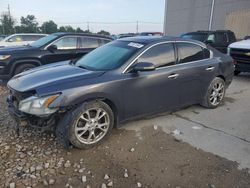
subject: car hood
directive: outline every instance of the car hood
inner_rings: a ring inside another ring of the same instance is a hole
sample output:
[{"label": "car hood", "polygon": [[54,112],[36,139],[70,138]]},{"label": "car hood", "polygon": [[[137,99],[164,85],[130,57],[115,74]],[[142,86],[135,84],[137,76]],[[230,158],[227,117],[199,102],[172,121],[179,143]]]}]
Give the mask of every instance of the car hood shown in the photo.
[{"label": "car hood", "polygon": [[72,65],[68,62],[64,62],[52,64],[46,66],[42,66],[22,73],[15,76],[8,82],[8,87],[15,90],[19,92],[25,92],[35,90],[39,90],[39,88],[43,88],[52,86],[56,86],[64,84],[71,82],[73,83],[80,80],[90,79],[91,78],[98,77],[104,73],[104,71],[92,71],[80,68],[76,66]]},{"label": "car hood", "polygon": [[[15,52],[28,50],[32,49],[36,49],[37,48],[27,45],[22,45],[20,46],[12,46],[0,47],[0,54],[12,53]],[[0,41],[0,46],[1,46],[1,42]]]},{"label": "car hood", "polygon": [[229,45],[229,48],[235,48],[246,49],[250,49],[250,40],[241,40],[243,41],[236,42]]}]

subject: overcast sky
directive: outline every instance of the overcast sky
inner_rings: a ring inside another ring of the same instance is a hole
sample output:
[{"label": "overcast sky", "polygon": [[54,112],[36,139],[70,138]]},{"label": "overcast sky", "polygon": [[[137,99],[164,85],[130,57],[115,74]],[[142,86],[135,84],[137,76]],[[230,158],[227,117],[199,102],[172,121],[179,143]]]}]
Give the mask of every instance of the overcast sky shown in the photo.
[{"label": "overcast sky", "polygon": [[[136,32],[136,23],[124,23],[116,24],[119,22],[135,22],[139,20],[139,32],[146,31],[162,31],[164,16],[164,0],[0,0],[0,12],[7,11],[7,7],[9,3],[12,16],[19,22],[21,16],[25,16],[29,14],[35,15],[40,25],[44,21],[51,20],[55,21],[59,26],[64,25],[71,25],[74,27],[80,27],[85,30],[88,27],[86,22],[90,22],[89,26],[91,31],[96,32],[102,29],[108,30],[109,32],[114,33]],[[149,23],[140,23],[141,22],[151,22]],[[92,22],[99,22],[97,23],[90,23]],[[104,23],[98,23],[100,22],[106,22]]]}]

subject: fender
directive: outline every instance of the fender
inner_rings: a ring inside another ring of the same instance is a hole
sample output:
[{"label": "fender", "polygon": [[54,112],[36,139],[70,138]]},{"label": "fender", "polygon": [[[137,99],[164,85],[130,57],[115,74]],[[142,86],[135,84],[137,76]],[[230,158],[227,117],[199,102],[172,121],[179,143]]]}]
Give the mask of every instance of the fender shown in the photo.
[{"label": "fender", "polygon": [[25,59],[21,60],[17,60],[12,63],[12,64],[10,73],[13,74],[18,65],[19,66],[21,64],[25,63],[32,64],[37,66],[41,66],[42,65],[40,61],[41,60],[33,59]]},{"label": "fender", "polygon": [[[124,110],[119,99],[112,97],[107,93],[100,92],[96,92],[94,93],[82,94],[82,96],[77,96],[77,93],[73,100],[69,100],[67,96],[70,96],[67,94],[65,94],[54,101],[54,102],[49,106],[53,108],[58,107],[58,106],[67,108],[68,107],[75,107],[86,102],[96,100],[102,100],[102,101],[107,103],[112,109],[114,112],[118,122],[123,119],[122,115]],[[81,95],[80,93],[79,95]]]}]

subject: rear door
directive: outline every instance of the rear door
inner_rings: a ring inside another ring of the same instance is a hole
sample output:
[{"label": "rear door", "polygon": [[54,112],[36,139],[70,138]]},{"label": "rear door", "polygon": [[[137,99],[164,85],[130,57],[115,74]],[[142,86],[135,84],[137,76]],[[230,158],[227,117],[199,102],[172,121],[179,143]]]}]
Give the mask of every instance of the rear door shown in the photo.
[{"label": "rear door", "polygon": [[58,49],[52,52],[48,50],[47,49],[48,53],[41,59],[43,59],[45,63],[50,63],[62,61],[75,59],[77,56],[77,51],[79,44],[78,40],[79,40],[77,36],[66,36],[59,38],[59,39],[49,45],[55,45],[57,48]]},{"label": "rear door", "polygon": [[110,42],[110,40],[94,37],[87,36],[83,36],[81,37],[80,38],[80,45],[77,51],[77,58],[79,58],[85,55],[91,51],[109,42]]},{"label": "rear door", "polygon": [[180,102],[181,102],[180,106],[184,106],[194,104],[200,102],[206,91],[208,87],[215,75],[215,72],[218,67],[217,61],[210,59],[210,51],[196,44],[187,42],[177,42],[176,45],[178,52],[178,61],[177,65],[178,69],[177,74],[179,74],[179,91],[181,95],[180,98]]}]

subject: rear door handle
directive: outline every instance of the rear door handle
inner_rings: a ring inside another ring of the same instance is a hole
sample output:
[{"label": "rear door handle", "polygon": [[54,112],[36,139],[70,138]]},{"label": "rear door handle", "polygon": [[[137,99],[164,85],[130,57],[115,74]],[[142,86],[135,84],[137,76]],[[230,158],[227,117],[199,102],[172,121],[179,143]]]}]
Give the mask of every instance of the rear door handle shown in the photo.
[{"label": "rear door handle", "polygon": [[212,67],[208,67],[207,66],[206,71],[212,71],[216,68],[214,67],[210,66]]},{"label": "rear door handle", "polygon": [[180,75],[178,74],[172,74],[167,77],[170,79],[175,79]]}]

